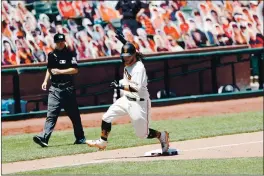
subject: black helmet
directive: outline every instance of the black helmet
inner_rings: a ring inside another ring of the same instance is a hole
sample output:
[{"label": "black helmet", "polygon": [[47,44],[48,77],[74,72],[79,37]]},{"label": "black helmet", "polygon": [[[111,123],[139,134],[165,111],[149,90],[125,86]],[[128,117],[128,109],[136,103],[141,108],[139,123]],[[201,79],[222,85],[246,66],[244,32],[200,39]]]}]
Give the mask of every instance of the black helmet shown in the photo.
[{"label": "black helmet", "polygon": [[60,33],[58,33],[54,35],[54,42],[56,43],[60,42],[65,41],[65,35]]},{"label": "black helmet", "polygon": [[121,57],[130,56],[136,53],[136,49],[134,45],[132,43],[128,42],[122,47],[121,53]]}]

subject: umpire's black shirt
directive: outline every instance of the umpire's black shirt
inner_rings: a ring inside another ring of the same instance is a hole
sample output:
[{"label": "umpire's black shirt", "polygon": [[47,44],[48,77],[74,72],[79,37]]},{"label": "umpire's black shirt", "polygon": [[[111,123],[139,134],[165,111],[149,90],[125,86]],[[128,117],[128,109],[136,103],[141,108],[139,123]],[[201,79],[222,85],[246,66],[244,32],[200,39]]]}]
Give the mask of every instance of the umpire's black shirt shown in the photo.
[{"label": "umpire's black shirt", "polygon": [[[55,49],[54,51],[49,53],[48,56],[48,61],[47,68],[50,69],[51,69],[55,68],[60,69],[77,68],[78,67],[76,58],[76,54],[77,53],[73,52],[65,46],[62,50]],[[53,75],[50,71],[51,77],[51,82],[54,83],[73,83],[73,75],[66,74],[60,75]]]}]

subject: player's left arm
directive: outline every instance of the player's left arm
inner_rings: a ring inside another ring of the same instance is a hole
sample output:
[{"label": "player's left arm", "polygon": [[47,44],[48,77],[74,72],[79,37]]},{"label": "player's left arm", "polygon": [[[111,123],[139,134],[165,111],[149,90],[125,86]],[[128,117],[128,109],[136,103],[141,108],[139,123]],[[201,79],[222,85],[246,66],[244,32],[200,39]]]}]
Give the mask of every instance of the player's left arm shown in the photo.
[{"label": "player's left arm", "polygon": [[126,84],[126,88],[125,90],[132,92],[139,92],[142,87],[144,80],[145,78],[146,80],[146,77],[145,70],[142,70],[133,74],[131,80],[127,86]]},{"label": "player's left arm", "polygon": [[146,75],[144,71],[144,70],[137,72],[133,74],[130,82],[128,85],[119,85],[115,82],[112,82],[110,85],[111,87],[119,89],[122,89],[126,91],[132,92],[136,92],[140,91],[140,90],[142,87],[144,80],[145,78],[146,80]]},{"label": "player's left arm", "polygon": [[133,92],[137,92],[139,91],[135,88],[129,85],[124,85],[124,90],[126,91]]},{"label": "player's left arm", "polygon": [[54,75],[65,74],[77,74],[78,72],[78,68],[70,68],[66,69],[51,69],[51,71]]},{"label": "player's left arm", "polygon": [[72,75],[73,74],[77,74],[78,72],[78,66],[76,56],[76,54],[72,54],[71,60],[69,64],[70,68],[66,69],[51,69],[51,72],[55,75],[64,74],[68,74]]}]

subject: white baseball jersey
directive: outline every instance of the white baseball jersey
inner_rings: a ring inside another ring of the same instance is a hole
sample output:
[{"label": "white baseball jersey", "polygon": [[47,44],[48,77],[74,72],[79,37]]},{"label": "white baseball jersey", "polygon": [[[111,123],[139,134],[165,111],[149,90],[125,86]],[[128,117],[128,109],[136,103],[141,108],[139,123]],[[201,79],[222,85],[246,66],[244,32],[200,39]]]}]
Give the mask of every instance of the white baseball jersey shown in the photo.
[{"label": "white baseball jersey", "polygon": [[148,78],[147,77],[145,68],[142,62],[140,61],[139,61],[134,64],[134,65],[126,67],[124,69],[123,83],[124,85],[128,85],[138,91],[139,92],[134,92],[124,91],[124,95],[127,96],[134,98],[149,98],[149,93],[147,87],[147,82]]},{"label": "white baseball jersey", "polygon": [[[133,125],[135,129],[136,135],[141,138],[145,138],[148,136],[149,130],[150,113],[151,103],[149,97],[149,93],[147,87],[147,77],[145,68],[142,62],[138,61],[134,65],[125,67],[124,70],[123,85],[128,85],[138,91],[136,92],[123,91],[125,95],[118,99],[115,103],[110,106],[108,110],[103,116],[103,120],[108,123],[111,123],[115,119],[121,116],[128,115],[130,116]],[[127,97],[133,98],[134,100],[128,99]],[[144,100],[139,101],[143,98]]]}]

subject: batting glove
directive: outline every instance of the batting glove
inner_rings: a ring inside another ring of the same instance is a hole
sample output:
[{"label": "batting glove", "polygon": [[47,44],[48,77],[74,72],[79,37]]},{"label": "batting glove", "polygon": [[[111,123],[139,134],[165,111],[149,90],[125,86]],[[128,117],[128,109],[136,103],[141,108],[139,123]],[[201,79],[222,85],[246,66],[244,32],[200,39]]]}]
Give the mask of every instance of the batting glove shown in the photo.
[{"label": "batting glove", "polygon": [[124,86],[122,85],[120,85],[116,82],[118,81],[113,81],[112,83],[111,81],[110,87],[116,89],[124,89]]}]

